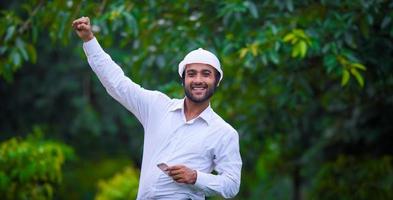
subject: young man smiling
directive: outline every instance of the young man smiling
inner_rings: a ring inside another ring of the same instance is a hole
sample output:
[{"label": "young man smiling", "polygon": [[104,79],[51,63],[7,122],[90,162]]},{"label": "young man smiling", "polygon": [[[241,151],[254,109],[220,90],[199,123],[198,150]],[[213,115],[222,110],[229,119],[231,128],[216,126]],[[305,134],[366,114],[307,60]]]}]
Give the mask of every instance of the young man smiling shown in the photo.
[{"label": "young man smiling", "polygon": [[[239,192],[242,163],[239,150],[239,140],[237,132],[210,108],[210,99],[223,77],[220,62],[214,54],[201,48],[188,53],[178,66],[178,71],[183,83],[186,96],[184,99],[171,99],[161,92],[144,89],[125,76],[121,69],[101,47],[92,32],[89,18],[82,17],[74,21],[72,25],[78,35],[84,42],[83,47],[90,65],[110,95],[134,114],[144,127],[144,145],[140,179],[137,199],[203,199],[207,196],[220,195],[225,198],[232,198]],[[210,174],[214,170],[217,174]]]}]

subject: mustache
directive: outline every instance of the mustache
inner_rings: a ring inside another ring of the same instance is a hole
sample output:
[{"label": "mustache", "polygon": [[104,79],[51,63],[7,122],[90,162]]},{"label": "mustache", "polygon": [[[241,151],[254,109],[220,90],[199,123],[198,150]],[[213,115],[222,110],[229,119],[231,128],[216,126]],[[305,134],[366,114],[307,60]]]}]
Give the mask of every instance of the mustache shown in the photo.
[{"label": "mustache", "polygon": [[191,88],[196,87],[203,87],[207,88],[209,86],[205,83],[195,83],[190,85]]}]

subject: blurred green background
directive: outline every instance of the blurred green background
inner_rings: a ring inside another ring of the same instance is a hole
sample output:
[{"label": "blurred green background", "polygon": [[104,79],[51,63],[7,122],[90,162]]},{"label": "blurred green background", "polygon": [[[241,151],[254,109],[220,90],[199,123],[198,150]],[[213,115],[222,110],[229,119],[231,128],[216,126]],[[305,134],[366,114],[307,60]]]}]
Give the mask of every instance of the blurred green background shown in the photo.
[{"label": "blurred green background", "polygon": [[241,189],[236,199],[297,199],[393,199],[393,2],[388,0],[281,0],[247,1],[232,0],[222,1],[166,1],[162,0],[136,1],[115,0],[111,1],[33,0],[28,1],[15,0],[0,2],[0,199],[135,199],[142,153],[143,129],[134,116],[108,95],[88,65],[82,49],[82,42],[71,29],[71,22],[78,17],[87,16],[91,18],[95,33],[102,46],[133,80],[148,89],[160,90],[172,97],[184,97],[177,71],[177,63],[191,50],[202,47],[218,54],[224,69],[224,79],[212,100],[212,107],[239,132],[243,163]]}]

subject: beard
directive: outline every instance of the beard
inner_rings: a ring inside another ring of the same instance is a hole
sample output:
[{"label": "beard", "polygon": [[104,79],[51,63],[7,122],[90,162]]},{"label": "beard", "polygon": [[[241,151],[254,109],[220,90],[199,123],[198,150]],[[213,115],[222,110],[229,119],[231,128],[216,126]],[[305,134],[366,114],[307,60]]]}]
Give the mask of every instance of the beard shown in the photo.
[{"label": "beard", "polygon": [[[204,95],[201,97],[197,97],[192,94],[191,88],[196,86],[195,85],[195,84],[193,85],[188,86],[190,87],[185,86],[183,87],[185,92],[186,97],[192,101],[192,102],[197,103],[202,103],[210,99],[214,93],[216,89],[216,84],[215,84],[211,87],[209,87],[205,84],[206,91]],[[199,84],[198,86],[200,86]]]}]

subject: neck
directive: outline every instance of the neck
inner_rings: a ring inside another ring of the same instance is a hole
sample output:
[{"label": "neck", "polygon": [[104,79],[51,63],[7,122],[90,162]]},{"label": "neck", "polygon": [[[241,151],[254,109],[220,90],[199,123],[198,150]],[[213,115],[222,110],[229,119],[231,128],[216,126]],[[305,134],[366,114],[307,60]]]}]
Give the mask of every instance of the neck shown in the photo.
[{"label": "neck", "polygon": [[188,98],[186,96],[184,104],[184,113],[187,121],[194,119],[196,117],[202,112],[209,106],[209,100],[203,101],[205,102],[197,103],[192,101]]}]

